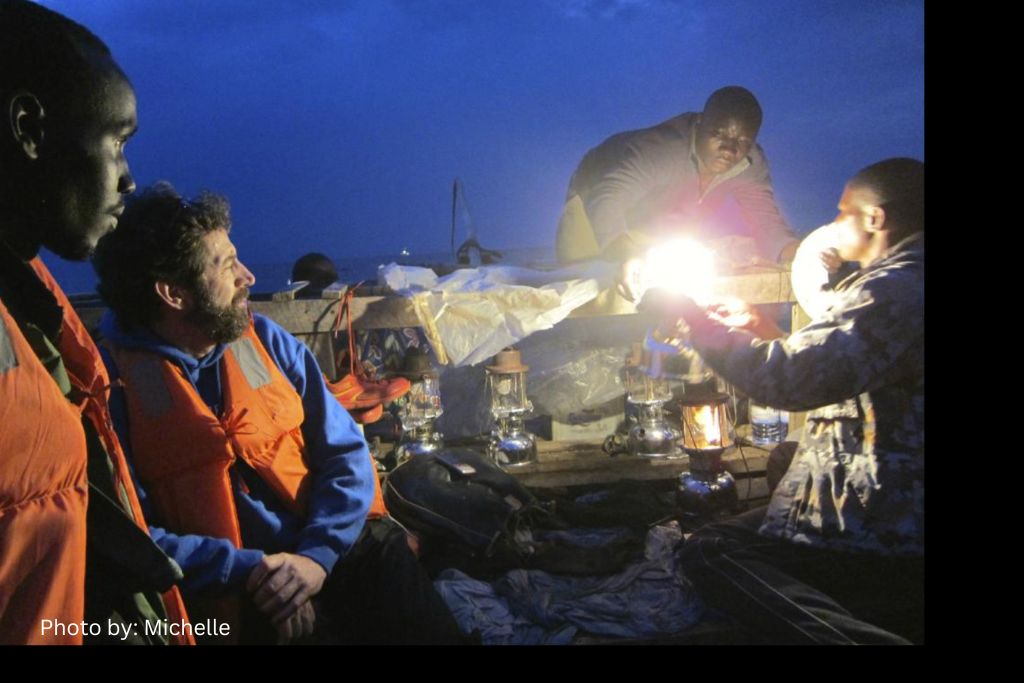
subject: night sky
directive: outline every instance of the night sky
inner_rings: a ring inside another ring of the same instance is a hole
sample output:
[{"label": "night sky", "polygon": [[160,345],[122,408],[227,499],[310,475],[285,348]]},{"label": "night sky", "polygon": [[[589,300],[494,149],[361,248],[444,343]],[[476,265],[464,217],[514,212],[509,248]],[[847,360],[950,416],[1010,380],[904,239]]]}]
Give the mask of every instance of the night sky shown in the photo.
[{"label": "night sky", "polygon": [[[749,87],[762,103],[766,118],[758,139],[769,159],[780,206],[799,234],[831,220],[844,180],[861,167],[891,155],[924,158],[924,1],[712,0],[46,0],[42,3],[86,25],[108,44],[138,91],[140,130],[127,151],[139,187],[166,178],[189,196],[205,187],[228,195],[233,204],[234,240],[248,263],[290,262],[307,251],[371,257],[407,248],[414,254],[448,249],[451,180],[461,178],[481,242],[490,248],[551,245],[570,174],[586,150],[615,132],[649,126],[685,111],[698,111],[712,90],[731,83]],[[71,291],[90,289],[89,266],[60,266],[52,255],[46,258]]]}]

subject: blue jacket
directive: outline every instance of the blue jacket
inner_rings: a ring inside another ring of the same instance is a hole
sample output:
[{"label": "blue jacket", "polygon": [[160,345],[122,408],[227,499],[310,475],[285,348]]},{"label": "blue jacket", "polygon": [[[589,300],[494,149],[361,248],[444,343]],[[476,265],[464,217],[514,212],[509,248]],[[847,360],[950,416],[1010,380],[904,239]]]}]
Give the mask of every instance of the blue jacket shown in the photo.
[{"label": "blue jacket", "polygon": [[[179,563],[186,574],[183,588],[187,596],[211,597],[241,589],[250,572],[266,553],[290,552],[307,556],[320,564],[329,573],[356,541],[361,531],[372,500],[374,473],[366,444],[356,424],[328,390],[316,360],[307,347],[270,319],[254,314],[255,332],[274,361],[302,399],[305,417],[302,429],[307,451],[307,461],[313,477],[308,513],[303,519],[289,512],[251,468],[239,461],[232,467],[231,476],[244,549],[237,549],[227,539],[173,534],[158,526],[150,526],[152,536],[159,546]],[[222,410],[219,362],[227,345],[219,345],[207,356],[199,360],[148,332],[134,333],[124,332],[111,311],[101,320],[101,332],[110,343],[127,348],[152,351],[177,363],[216,415]],[[132,459],[124,391],[115,387],[111,397],[111,413],[130,464]],[[136,477],[136,485],[146,518],[159,525],[145,492]],[[109,353],[102,353],[114,382],[120,375]]]}]

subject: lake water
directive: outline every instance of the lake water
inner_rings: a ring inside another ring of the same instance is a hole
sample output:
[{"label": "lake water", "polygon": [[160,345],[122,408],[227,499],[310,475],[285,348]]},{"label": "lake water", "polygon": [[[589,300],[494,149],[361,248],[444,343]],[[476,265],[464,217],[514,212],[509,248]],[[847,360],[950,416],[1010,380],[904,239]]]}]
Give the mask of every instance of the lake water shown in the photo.
[{"label": "lake water", "polygon": [[[455,264],[454,256],[449,252],[427,252],[407,255],[396,254],[375,256],[332,256],[342,282],[352,284],[362,281],[376,282],[378,267],[394,262],[403,265],[414,265]],[[89,263],[71,263],[62,260],[43,250],[43,259],[68,294],[95,293],[96,281],[95,273]],[[285,287],[290,281],[292,262],[268,263],[246,263],[256,277],[255,293],[264,293],[276,291]],[[534,266],[554,263],[554,249],[550,245],[541,247],[522,247],[511,249],[498,249],[504,254],[500,263],[509,265]]]},{"label": "lake water", "polygon": [[[435,265],[455,265],[455,257],[449,252],[430,252],[421,254],[397,255],[388,255],[373,257],[331,257],[338,271],[340,281],[350,284],[362,281],[373,283],[377,282],[377,269],[392,262],[402,265],[428,266]],[[274,291],[290,283],[292,263],[248,264],[257,279],[257,285],[254,289],[258,292]],[[555,262],[553,250],[550,246],[499,250],[502,254],[500,264],[523,266],[549,265]]]}]

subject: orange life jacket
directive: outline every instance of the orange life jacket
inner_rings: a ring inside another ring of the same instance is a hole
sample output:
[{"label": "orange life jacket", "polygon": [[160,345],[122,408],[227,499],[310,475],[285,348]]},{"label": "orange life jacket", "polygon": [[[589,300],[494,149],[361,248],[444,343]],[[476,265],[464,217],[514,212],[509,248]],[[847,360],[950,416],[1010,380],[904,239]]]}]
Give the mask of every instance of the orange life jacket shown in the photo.
[{"label": "orange life jacket", "polygon": [[[301,429],[305,414],[300,396],[275,363],[250,325],[245,334],[227,347],[220,362],[224,415],[218,419],[177,364],[150,351],[112,347],[112,352],[124,383],[135,471],[165,526],[174,533],[202,535],[227,539],[240,549],[243,543],[229,472],[237,457],[251,467],[294,515],[305,515],[311,478],[305,460],[304,440]],[[190,600],[190,607],[197,616],[220,619],[230,624],[239,624],[241,605],[236,597]],[[383,515],[383,498],[375,476],[375,497],[369,516]],[[234,629],[230,638],[219,642],[235,642],[238,629]]]},{"label": "orange life jacket", "polygon": [[[149,351],[115,348],[113,354],[124,381],[135,470],[168,529],[179,534],[187,533],[226,538],[241,548],[241,534],[228,471],[237,457],[251,467],[294,515],[305,515],[310,480],[301,428],[305,416],[300,396],[276,365],[250,325],[245,334],[227,348],[220,362],[223,397],[223,417],[216,418],[178,365]],[[369,517],[383,515],[383,500],[377,482]]]},{"label": "orange life jacket", "polygon": [[4,305],[0,301],[0,644],[82,644],[81,632],[68,636],[68,631],[44,630],[44,619],[77,625],[83,620],[86,557],[87,449],[80,416],[43,366]]},{"label": "orange life jacket", "polygon": [[[59,349],[70,380],[82,398],[78,407],[93,425],[114,465],[115,485],[123,489],[127,496],[135,523],[148,534],[148,528],[134,487],[129,469],[111,420],[108,401],[110,379],[97,348],[87,330],[64,293],[41,260],[35,257],[30,264],[42,282],[52,293],[65,313],[59,344]],[[177,624],[188,622],[188,616],[178,588],[173,587],[162,595],[169,622]],[[184,645],[195,644],[195,640],[188,632],[180,636],[171,636],[170,640],[173,644]]]}]

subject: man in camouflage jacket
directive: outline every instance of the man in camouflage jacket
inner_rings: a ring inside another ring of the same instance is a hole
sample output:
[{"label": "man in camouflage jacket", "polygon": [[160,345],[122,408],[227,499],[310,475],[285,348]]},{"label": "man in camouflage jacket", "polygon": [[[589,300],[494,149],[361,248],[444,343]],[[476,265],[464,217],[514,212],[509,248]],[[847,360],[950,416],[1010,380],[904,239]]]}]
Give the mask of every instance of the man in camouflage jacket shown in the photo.
[{"label": "man in camouflage jacket", "polygon": [[692,536],[681,552],[686,570],[710,603],[730,612],[759,641],[805,643],[903,643],[923,640],[924,468],[924,298],[923,163],[908,159],[889,159],[862,170],[846,185],[835,222],[841,236],[840,255],[862,267],[838,286],[833,305],[823,317],[784,339],[747,307],[699,308],[690,300],[677,309],[690,325],[692,343],[711,367],[758,402],[789,410],[810,412],[795,458],[766,506],[727,521],[706,526]]}]

